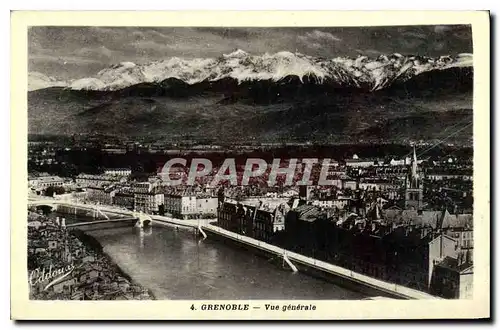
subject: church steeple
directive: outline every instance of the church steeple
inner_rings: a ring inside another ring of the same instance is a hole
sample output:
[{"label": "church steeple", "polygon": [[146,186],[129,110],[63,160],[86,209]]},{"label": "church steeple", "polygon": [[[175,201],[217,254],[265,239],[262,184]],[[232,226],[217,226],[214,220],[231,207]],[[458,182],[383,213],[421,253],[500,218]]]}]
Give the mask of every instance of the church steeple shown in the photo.
[{"label": "church steeple", "polygon": [[405,208],[421,209],[423,205],[423,191],[422,182],[418,168],[418,163],[415,146],[414,146],[413,150],[413,154],[405,185]]},{"label": "church steeple", "polygon": [[416,175],[417,163],[417,159],[415,146],[414,145],[413,151],[412,168],[412,174],[415,175]]},{"label": "church steeple", "polygon": [[419,186],[419,182],[418,167],[418,163],[417,159],[415,146],[414,145],[413,152],[413,156],[411,162],[411,170],[409,178],[410,183],[409,181],[411,187],[414,188],[418,187]]}]

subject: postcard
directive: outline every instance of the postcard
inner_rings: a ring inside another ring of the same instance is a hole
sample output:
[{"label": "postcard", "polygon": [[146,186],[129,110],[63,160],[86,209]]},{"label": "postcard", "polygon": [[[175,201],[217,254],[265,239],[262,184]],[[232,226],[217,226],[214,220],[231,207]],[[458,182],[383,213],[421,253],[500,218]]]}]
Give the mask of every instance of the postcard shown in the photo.
[{"label": "postcard", "polygon": [[18,320],[275,320],[471,319],[490,318],[489,17],[488,11],[320,12],[18,12],[12,12],[11,144],[12,183],[11,254],[11,318]]}]

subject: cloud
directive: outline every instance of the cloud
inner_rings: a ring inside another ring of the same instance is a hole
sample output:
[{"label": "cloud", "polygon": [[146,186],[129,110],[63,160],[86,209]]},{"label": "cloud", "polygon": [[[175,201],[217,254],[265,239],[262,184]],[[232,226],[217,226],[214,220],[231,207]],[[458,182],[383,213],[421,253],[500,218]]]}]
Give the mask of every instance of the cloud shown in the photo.
[{"label": "cloud", "polygon": [[225,39],[235,39],[246,40],[251,39],[261,34],[265,29],[259,28],[247,29],[249,28],[214,28],[208,27],[210,28],[196,28],[196,32],[197,31],[201,33],[215,35],[221,37]]},{"label": "cloud", "polygon": [[98,59],[92,57],[78,56],[68,55],[64,54],[60,55],[50,54],[37,54],[29,57],[30,60],[35,61],[51,62],[58,63],[62,65],[69,63],[80,64],[84,65],[88,63],[101,63]]},{"label": "cloud", "polygon": [[304,35],[299,35],[298,38],[300,41],[309,46],[323,42],[339,42],[343,40],[339,38],[330,33],[321,31],[319,30],[313,30],[315,31],[305,33]]},{"label": "cloud", "polygon": [[404,35],[402,36],[414,38],[423,39],[427,38],[427,35],[425,33],[413,31],[406,31],[402,33]]},{"label": "cloud", "polygon": [[324,48],[330,48],[336,44],[342,41],[342,39],[338,37],[331,33],[318,30],[313,30],[297,37],[298,41],[305,46],[310,50],[319,52],[314,55],[319,55],[323,56],[327,55]]},{"label": "cloud", "polygon": [[307,38],[319,40],[341,41],[343,40],[339,38],[330,33],[321,31],[319,30],[315,30],[312,32],[306,33],[306,38]]},{"label": "cloud", "polygon": [[382,54],[382,52],[376,50],[370,49],[363,49],[365,50],[360,49],[356,49],[357,52],[361,55],[369,55],[373,56],[373,55],[377,56]]},{"label": "cloud", "polygon": [[99,58],[103,57],[107,58],[111,58],[117,52],[109,50],[108,48],[104,46],[100,46],[100,47],[91,48],[87,47],[82,48],[76,51],[75,54],[81,57],[89,58],[90,57],[95,57]]},{"label": "cloud", "polygon": [[149,31],[148,31],[150,35],[164,39],[167,39],[168,37],[168,36],[159,32],[155,30],[151,30]]},{"label": "cloud", "polygon": [[439,34],[444,33],[451,30],[452,28],[452,27],[444,25],[438,25],[434,27],[434,32]]},{"label": "cloud", "polygon": [[171,50],[170,46],[166,44],[161,44],[156,42],[152,40],[141,40],[130,44],[135,48],[140,49],[147,50],[160,51]]}]

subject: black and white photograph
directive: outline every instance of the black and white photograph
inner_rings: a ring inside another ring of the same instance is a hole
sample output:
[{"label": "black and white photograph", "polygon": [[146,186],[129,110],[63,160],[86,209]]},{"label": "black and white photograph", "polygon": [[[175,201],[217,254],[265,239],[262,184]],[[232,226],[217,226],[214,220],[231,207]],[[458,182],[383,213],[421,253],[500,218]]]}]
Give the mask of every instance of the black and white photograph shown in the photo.
[{"label": "black and white photograph", "polygon": [[28,26],[27,39],[27,219],[16,219],[27,227],[27,265],[25,275],[31,301],[99,301],[136,300],[189,301],[190,311],[278,311],[282,313],[314,313],[322,301],[419,300],[473,300],[475,290],[475,199],[475,102],[473,29],[471,24],[340,26],[210,27],[198,26]]}]

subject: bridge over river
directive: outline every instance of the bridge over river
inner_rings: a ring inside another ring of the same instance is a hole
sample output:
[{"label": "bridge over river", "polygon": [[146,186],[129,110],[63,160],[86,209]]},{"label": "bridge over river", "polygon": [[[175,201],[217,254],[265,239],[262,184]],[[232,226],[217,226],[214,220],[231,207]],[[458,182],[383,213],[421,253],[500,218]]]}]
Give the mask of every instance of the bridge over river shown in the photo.
[{"label": "bridge over river", "polygon": [[102,224],[115,223],[133,223],[137,222],[138,218],[129,217],[127,218],[122,218],[112,219],[100,220],[88,221],[71,223],[66,225],[66,228],[70,228],[81,227],[85,226]]},{"label": "bridge over river", "polygon": [[51,210],[56,212],[81,216],[87,219],[93,219],[86,221],[81,221],[69,224],[65,224],[67,228],[71,228],[110,223],[131,223],[138,227],[142,227],[152,225],[152,220],[150,216],[139,212],[131,211],[95,204],[85,204],[67,200],[47,199],[33,199],[28,201],[28,207],[32,206],[39,207],[49,207]]}]

